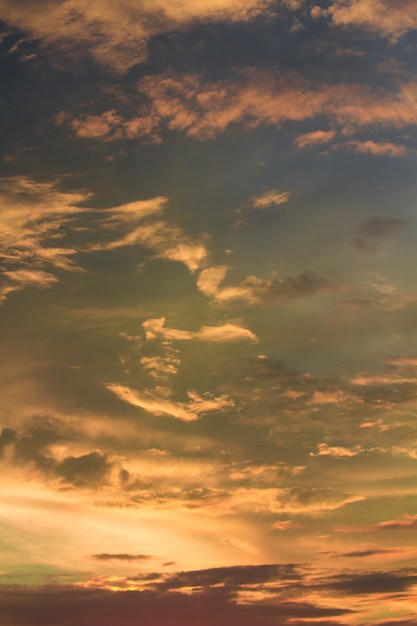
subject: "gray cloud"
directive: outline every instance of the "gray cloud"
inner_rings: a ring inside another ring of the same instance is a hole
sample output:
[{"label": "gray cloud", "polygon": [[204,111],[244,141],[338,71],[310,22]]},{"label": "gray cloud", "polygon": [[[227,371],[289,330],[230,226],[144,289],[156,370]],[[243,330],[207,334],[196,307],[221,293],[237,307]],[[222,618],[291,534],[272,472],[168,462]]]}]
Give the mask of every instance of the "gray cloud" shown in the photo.
[{"label": "gray cloud", "polygon": [[55,466],[54,470],[56,475],[64,481],[69,483],[77,487],[91,487],[105,482],[113,464],[106,455],[96,451],[83,455],[77,457],[69,456]]},{"label": "gray cloud", "polygon": [[242,585],[265,583],[272,580],[287,579],[302,579],[298,571],[296,566],[291,564],[283,565],[272,564],[270,565],[246,566],[238,566],[214,568],[182,572],[173,575],[166,578],[160,586],[165,589],[172,589],[192,587],[205,587],[222,584],[229,588],[234,589]]},{"label": "gray cloud", "polygon": [[142,561],[152,559],[153,557],[149,555],[139,554],[117,553],[102,553],[98,554],[94,554],[89,557],[99,561],[114,561],[114,560],[127,562]]},{"label": "gray cloud", "polygon": [[385,554],[395,552],[395,550],[391,549],[370,549],[368,550],[363,550],[353,551],[342,553],[342,556],[347,557],[356,558],[361,557],[365,557]]},{"label": "gray cloud", "polygon": [[351,241],[351,243],[354,247],[363,252],[374,252],[385,238],[396,234],[405,228],[410,222],[409,220],[393,218],[375,217],[377,218],[371,218],[361,223],[356,232],[355,236]]},{"label": "gray cloud", "polygon": [[323,584],[324,587],[346,593],[358,595],[392,593],[406,590],[416,584],[417,580],[417,574],[408,570],[406,571],[399,570],[392,572],[382,572],[362,573],[351,575],[342,574],[335,577],[333,581]]},{"label": "gray cloud", "polygon": [[91,626],[112,626],[116,623],[121,623],[125,626],[137,626],[139,615],[141,625],[148,626],[155,624],[162,626],[172,626],[174,615],[176,622],[186,626],[210,626],[214,623],[218,626],[252,626],[257,623],[261,623],[265,626],[279,626],[305,624],[305,619],[322,618],[319,623],[323,626],[341,626],[341,623],[330,618],[352,613],[347,609],[322,606],[304,601],[294,602],[261,602],[240,604],[236,603],[229,589],[221,587],[212,589],[205,589],[193,594],[180,593],[174,590],[166,592],[154,590],[114,592],[95,588],[91,589],[73,588],[60,585],[52,587],[39,586],[35,589],[28,587],[0,587],[0,606],[7,623],[23,626],[33,626],[40,623],[44,626],[70,626],[87,623]]}]

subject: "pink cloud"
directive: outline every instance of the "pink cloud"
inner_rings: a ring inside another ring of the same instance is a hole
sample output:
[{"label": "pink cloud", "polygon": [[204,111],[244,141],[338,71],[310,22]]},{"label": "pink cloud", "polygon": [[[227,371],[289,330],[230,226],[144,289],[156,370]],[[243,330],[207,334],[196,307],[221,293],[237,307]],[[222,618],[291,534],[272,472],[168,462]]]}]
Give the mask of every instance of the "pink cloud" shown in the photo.
[{"label": "pink cloud", "polygon": [[327,143],[331,141],[335,136],[335,131],[329,131],[317,130],[300,135],[296,138],[294,142],[298,148],[304,148],[310,145],[314,145],[322,143]]},{"label": "pink cloud", "polygon": [[390,156],[396,158],[405,156],[407,153],[407,147],[404,145],[387,142],[377,142],[370,140],[365,141],[350,141],[339,144],[335,147],[351,150],[357,153],[364,154],[369,154],[375,156]]},{"label": "pink cloud", "polygon": [[417,529],[417,514],[415,515],[407,515],[401,518],[382,522],[376,525],[376,528],[382,530],[394,530]]},{"label": "pink cloud", "polygon": [[[338,125],[342,133],[351,135],[355,130],[370,127],[401,128],[412,123],[413,115],[417,115],[417,90],[415,84],[404,84],[397,91],[388,95],[381,89],[373,89],[367,85],[355,84],[314,85],[308,80],[294,73],[279,75],[270,71],[248,69],[238,72],[234,79],[213,83],[202,80],[197,74],[176,75],[167,73],[143,78],[138,85],[138,93],[145,98],[139,115],[130,119],[124,118],[111,109],[98,116],[86,116],[69,121],[68,116],[60,114],[59,123],[67,123],[80,136],[92,139],[113,140],[125,138],[151,142],[160,142],[165,131],[179,132],[198,140],[209,140],[238,126],[249,129],[264,125],[279,127],[288,122],[301,122],[324,116],[334,125]],[[406,152],[404,145],[387,142],[351,141],[341,145],[345,148],[375,155],[403,156]],[[335,137],[336,130],[325,131],[317,130],[300,136],[294,141],[299,148],[330,141]]]},{"label": "pink cloud", "polygon": [[[110,2],[106,0],[95,0],[91,3],[80,0],[62,0],[58,2],[39,0],[35,3],[10,0],[2,0],[2,19],[11,26],[23,30],[49,52],[56,63],[64,64],[82,61],[86,56],[117,73],[123,73],[130,67],[145,60],[148,53],[147,47],[150,38],[161,33],[188,28],[198,22],[248,22],[262,15],[267,16],[274,12],[275,0],[175,0],[153,0],[149,2],[138,2],[134,0],[125,0],[121,2]],[[297,0],[282,0],[288,9],[298,8]],[[100,122],[89,119],[87,132],[93,132]]]},{"label": "pink cloud", "polygon": [[[397,0],[395,3],[390,0],[334,0],[327,12],[331,17],[332,21],[335,25],[346,26],[358,26],[372,32],[379,33],[395,41],[404,33],[417,28],[417,13],[415,0]],[[320,14],[316,10],[314,14],[316,17]]]}]

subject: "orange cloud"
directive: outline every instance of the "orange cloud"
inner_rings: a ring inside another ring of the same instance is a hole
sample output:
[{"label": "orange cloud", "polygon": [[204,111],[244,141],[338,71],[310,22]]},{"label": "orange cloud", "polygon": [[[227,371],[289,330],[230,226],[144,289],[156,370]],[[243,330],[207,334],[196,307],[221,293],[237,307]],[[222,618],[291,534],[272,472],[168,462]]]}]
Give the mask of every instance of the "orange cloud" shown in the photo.
[{"label": "orange cloud", "polygon": [[[66,0],[52,3],[48,0],[39,0],[34,6],[30,3],[17,3],[12,0],[1,0],[2,18],[12,27],[17,27],[38,41],[44,48],[53,53],[55,62],[66,63],[89,56],[102,65],[116,72],[124,72],[131,66],[144,61],[147,56],[147,45],[150,38],[160,33],[187,28],[199,21],[214,22],[220,21],[246,22],[263,15],[270,15],[275,2],[271,0],[190,0],[145,0],[139,3],[135,0],[124,0],[124,2],[112,2],[108,0],[96,0],[89,2],[78,0]],[[91,118],[83,132],[92,133],[100,130],[100,122]],[[290,9],[289,0],[284,3]]]},{"label": "orange cloud", "polygon": [[357,153],[364,154],[369,154],[375,156],[390,156],[396,158],[406,156],[407,152],[407,148],[405,145],[390,143],[392,142],[377,142],[370,140],[365,141],[350,141],[339,144],[334,147],[351,150]]},{"label": "orange cloud", "polygon": [[387,360],[389,364],[399,368],[417,368],[417,357],[392,357],[387,359]]},{"label": "orange cloud", "polygon": [[300,135],[296,138],[294,142],[298,148],[304,148],[310,145],[315,145],[317,144],[330,142],[335,136],[335,131],[329,131],[317,130]]},{"label": "orange cloud", "polygon": [[203,265],[208,254],[203,238],[194,238],[186,234],[180,226],[170,224],[165,220],[158,217],[165,211],[168,200],[164,197],[156,197],[143,201],[137,201],[110,208],[106,212],[110,215],[102,221],[104,227],[110,227],[119,226],[127,230],[125,234],[106,243],[93,244],[89,250],[112,250],[127,246],[141,245],[153,251],[156,258],[180,262],[186,265],[190,272],[197,270]]},{"label": "orange cloud", "polygon": [[324,443],[318,445],[318,449],[317,453],[310,453],[310,456],[331,456],[337,458],[347,458],[351,457],[356,456],[363,451],[358,444],[352,448],[347,448],[340,446],[330,446]]},{"label": "orange cloud", "polygon": [[216,397],[209,394],[199,395],[193,391],[187,392],[190,399],[189,403],[175,402],[159,395],[154,391],[137,391],[125,385],[112,383],[105,386],[107,389],[115,394],[122,400],[157,416],[166,415],[174,417],[183,421],[195,421],[202,415],[213,412],[224,411],[234,406],[234,402],[224,394],[220,396]]},{"label": "orange cloud", "polygon": [[252,204],[254,208],[258,209],[262,209],[267,208],[271,206],[277,206],[284,203],[288,202],[290,196],[290,192],[285,191],[281,191],[277,189],[271,189],[258,196],[252,197]]},{"label": "orange cloud", "polygon": [[186,341],[191,340],[215,342],[233,342],[243,340],[247,340],[255,343],[259,341],[255,334],[250,330],[235,323],[228,323],[217,326],[204,326],[198,331],[191,331],[169,328],[165,326],[165,318],[156,318],[147,320],[143,324],[147,339],[152,339],[157,338],[174,341]]},{"label": "orange cloud", "polygon": [[[415,0],[403,0],[396,2],[392,2],[389,0],[334,0],[330,6],[328,12],[334,24],[344,26],[358,26],[372,32],[379,33],[393,40],[397,40],[400,36],[408,31],[417,29],[417,13]],[[318,16],[317,10],[315,15]]]},{"label": "orange cloud", "polygon": [[392,385],[410,383],[416,383],[416,378],[409,378],[398,376],[382,375],[374,376],[360,375],[355,377],[350,380],[351,384],[356,385],[362,386],[383,385]]},{"label": "orange cloud", "polygon": [[402,518],[398,519],[390,520],[377,524],[375,528],[382,530],[394,530],[417,529],[417,514],[415,515],[407,515]]},{"label": "orange cloud", "polygon": [[[278,74],[268,70],[245,69],[238,72],[233,79],[209,83],[196,74],[177,75],[172,73],[144,77],[138,84],[138,91],[144,98],[140,114],[128,120],[110,110],[99,116],[86,116],[69,121],[68,116],[60,114],[59,121],[70,125],[79,135],[104,140],[125,138],[161,142],[165,131],[180,132],[198,140],[208,140],[237,126],[245,128],[255,128],[261,125],[280,127],[287,122],[300,122],[324,116],[334,125],[338,125],[344,134],[351,134],[358,128],[379,126],[390,128],[400,128],[413,123],[413,116],[417,116],[417,87],[415,83],[402,84],[396,92],[385,93],[381,88],[375,89],[363,84],[324,84],[316,86],[310,81],[294,73]],[[352,141],[341,145],[353,150],[378,155],[402,156],[406,149],[402,144]],[[319,130],[303,134],[294,141],[299,148],[329,141],[335,136],[336,130],[326,131]],[[280,202],[287,198],[280,196]]]},{"label": "orange cloud", "polygon": [[56,183],[37,181],[25,177],[0,178],[0,201],[2,205],[2,226],[0,234],[0,258],[4,267],[2,274],[8,282],[0,288],[0,296],[4,301],[10,293],[26,286],[48,287],[58,281],[57,277],[50,272],[57,270],[83,271],[71,261],[71,257],[76,254],[77,250],[62,243],[60,247],[51,245],[51,240],[63,240],[62,229],[63,225],[84,211],[79,205],[89,198],[88,193],[60,192]]}]

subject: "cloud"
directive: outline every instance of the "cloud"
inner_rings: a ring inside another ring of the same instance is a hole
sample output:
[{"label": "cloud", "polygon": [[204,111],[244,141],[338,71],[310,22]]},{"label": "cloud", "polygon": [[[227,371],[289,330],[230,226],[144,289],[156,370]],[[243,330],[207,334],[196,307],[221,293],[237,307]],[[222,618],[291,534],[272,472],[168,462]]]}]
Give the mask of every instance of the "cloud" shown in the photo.
[{"label": "cloud", "polygon": [[138,391],[125,385],[113,383],[105,385],[107,389],[115,394],[122,400],[134,406],[141,408],[150,413],[157,416],[166,415],[188,422],[197,420],[203,415],[215,412],[222,412],[234,407],[234,401],[225,394],[218,396],[206,393],[201,396],[192,390],[188,392],[189,399],[188,403],[172,401],[163,396],[156,390],[142,391]]},{"label": "cloud", "polygon": [[336,510],[352,503],[363,501],[365,497],[359,494],[348,493],[339,489],[311,487],[307,488],[297,487],[280,488],[266,487],[262,488],[252,487],[237,487],[221,505],[225,512],[250,512],[262,515],[281,514],[314,516],[323,514],[327,512]]},{"label": "cloud", "polygon": [[7,279],[8,283],[0,286],[0,302],[5,301],[12,292],[31,286],[41,288],[45,288],[49,287],[53,284],[58,282],[58,278],[52,274],[39,270],[29,270],[22,269],[18,270],[3,271],[3,276]]},{"label": "cloud", "polygon": [[377,142],[370,140],[365,141],[351,141],[338,144],[333,147],[336,148],[340,148],[350,150],[360,154],[368,154],[374,156],[388,156],[396,158],[406,156],[408,151],[405,145],[388,142]]},{"label": "cloud", "polygon": [[164,197],[158,197],[147,200],[133,202],[105,210],[109,216],[104,218],[102,223],[104,227],[120,228],[126,231],[122,236],[112,239],[105,243],[99,243],[91,245],[89,250],[113,250],[124,247],[140,245],[154,252],[154,258],[180,262],[186,265],[190,272],[197,270],[204,264],[208,253],[203,238],[194,238],[186,234],[181,227],[170,224],[165,220],[159,217],[165,212],[168,200]]},{"label": "cloud", "polygon": [[[250,129],[266,125],[278,128],[289,122],[298,123],[324,117],[336,128],[330,131],[315,131],[302,135],[296,139],[296,145],[301,147],[324,140],[332,139],[337,127],[346,135],[365,128],[386,128],[399,129],[414,123],[412,119],[417,110],[417,92],[415,82],[402,83],[386,92],[382,87],[374,88],[364,83],[315,84],[311,79],[295,73],[279,73],[267,69],[241,68],[230,78],[211,83],[196,73],[179,75],[173,72],[143,77],[138,84],[138,95],[140,99],[140,114],[129,119],[115,113],[113,109],[104,112],[99,119],[61,117],[63,122],[76,129],[94,127],[94,138],[110,139],[135,138],[145,141],[161,142],[167,132],[176,132],[201,141],[213,139],[220,134],[237,128]],[[351,140],[350,149],[377,155],[382,153],[400,157],[406,149],[403,145],[388,142],[356,141]]]},{"label": "cloud", "polygon": [[255,343],[259,341],[255,334],[248,329],[235,323],[228,323],[216,326],[204,326],[198,331],[190,331],[171,328],[165,326],[166,317],[160,318],[152,318],[144,322],[143,326],[145,330],[146,339],[150,340],[158,338],[174,341],[190,341],[190,340],[227,343],[245,340]]},{"label": "cloud", "polygon": [[375,529],[382,530],[413,530],[417,528],[417,514],[415,515],[407,515],[402,518],[398,519],[385,521],[380,523],[375,526]]},{"label": "cloud", "polygon": [[417,582],[417,575],[407,571],[399,571],[389,572],[379,572],[351,574],[342,574],[335,576],[333,581],[324,583],[326,588],[342,591],[353,595],[374,594],[384,594],[402,591],[411,587]]},{"label": "cloud", "polygon": [[313,145],[330,142],[336,135],[335,131],[330,130],[330,131],[317,130],[299,135],[294,141],[296,146],[301,149],[311,145]]},{"label": "cloud", "polygon": [[4,300],[11,293],[26,286],[49,287],[59,280],[53,272],[58,270],[73,271],[82,271],[80,267],[76,266],[70,258],[79,251],[72,246],[62,244],[58,246],[52,242],[65,241],[66,229],[70,227],[72,221],[84,211],[79,205],[89,198],[88,193],[63,192],[58,189],[58,183],[38,181],[25,177],[0,178],[0,199],[2,206],[2,228],[0,234],[0,258],[3,264],[2,275],[6,280],[0,290]]},{"label": "cloud", "polygon": [[395,549],[391,549],[387,548],[388,549],[377,549],[359,550],[342,553],[342,556],[350,558],[361,558],[371,556],[376,556],[383,555],[391,553],[395,553]]},{"label": "cloud", "polygon": [[377,375],[373,376],[363,375],[359,375],[350,379],[351,384],[361,386],[382,386],[387,385],[389,386],[401,384],[405,384],[409,383],[414,384],[417,382],[415,377],[409,378],[404,377],[400,376],[384,375]]},{"label": "cloud", "polygon": [[[107,111],[100,115],[88,115],[81,119],[72,119],[71,126],[76,135],[81,138],[95,139],[99,138],[104,139],[122,139],[124,134],[121,130],[123,126],[123,119],[113,111]],[[67,116],[58,114],[54,119],[55,122],[58,126],[66,121]]]},{"label": "cloud", "polygon": [[367,252],[372,252],[376,251],[381,242],[385,239],[400,232],[411,222],[409,220],[397,218],[391,218],[377,217],[366,220],[360,224],[356,232],[356,236],[351,240],[351,244],[360,251]]},{"label": "cloud", "polygon": [[[248,626],[258,623],[268,626],[304,624],[306,620],[317,620],[325,626],[342,626],[334,618],[347,615],[352,612],[341,603],[337,607],[306,601],[302,595],[293,601],[278,599],[272,602],[264,599],[261,594],[258,602],[237,602],[237,594],[251,585],[262,592],[262,586],[274,581],[271,570],[275,568],[277,587],[284,584],[284,589],[288,589],[287,580],[301,594],[297,573],[289,566],[280,566],[261,565],[224,568],[224,572],[212,570],[179,573],[166,582],[167,590],[157,584],[161,576],[152,579],[152,574],[144,575],[142,581],[131,578],[99,578],[90,584],[42,586],[1,586],[0,591],[0,603],[5,620],[20,626],[34,626],[36,622],[47,626],[70,626],[87,623],[91,626],[112,626],[116,623],[121,623],[125,626],[137,626],[139,614],[143,623],[147,625],[169,626],[175,620],[184,626],[209,626],[214,623],[218,626],[229,626],[233,624]],[[182,580],[192,582],[218,580],[218,585],[199,585],[193,593],[173,585],[180,584]],[[141,581],[146,587],[140,591],[134,589]],[[286,567],[288,571],[286,579],[283,573]]]},{"label": "cloud", "polygon": [[119,461],[115,458],[98,450],[82,454],[70,454],[69,449],[73,435],[69,432],[60,420],[44,417],[41,422],[43,426],[27,426],[19,432],[8,428],[3,429],[0,436],[0,457],[4,457],[11,466],[28,468],[33,478],[40,478],[58,490],[78,488],[85,489],[97,489],[115,482],[118,484],[118,474],[121,468]]},{"label": "cloud", "polygon": [[153,558],[152,556],[143,554],[136,554],[120,553],[122,554],[114,553],[102,553],[90,555],[90,558],[95,560],[102,561],[115,561],[132,562],[148,560]]},{"label": "cloud", "polygon": [[417,18],[415,0],[403,0],[393,3],[388,0],[333,0],[328,9],[333,24],[346,27],[354,26],[363,28],[367,31],[389,37],[392,41],[396,41],[400,36],[409,31],[417,30]]},{"label": "cloud", "polygon": [[417,368],[417,357],[390,357],[386,359],[389,364],[400,369],[412,369]]},{"label": "cloud", "polygon": [[216,296],[219,290],[219,286],[226,276],[228,270],[227,266],[222,265],[222,266],[209,267],[209,268],[203,270],[199,275],[197,282],[197,287],[204,295],[209,296]]},{"label": "cloud", "polygon": [[305,271],[297,275],[271,279],[262,279],[252,275],[246,277],[239,286],[219,287],[227,274],[227,266],[216,266],[203,270],[200,274],[196,285],[204,295],[211,296],[217,304],[226,306],[237,304],[244,304],[250,306],[258,305],[267,302],[282,299],[311,296],[322,290],[327,291],[334,291],[336,287],[313,271]]},{"label": "cloud", "polygon": [[106,480],[112,467],[112,463],[107,456],[99,451],[95,451],[88,454],[82,455],[77,457],[69,456],[55,466],[55,474],[65,483],[78,487],[92,487],[102,485]]},{"label": "cloud", "polygon": [[281,191],[278,189],[273,189],[266,191],[260,195],[253,197],[251,202],[253,207],[257,209],[263,209],[267,208],[271,206],[277,206],[284,203],[288,202],[290,197],[290,192],[286,191]]},{"label": "cloud", "polygon": [[329,456],[337,458],[348,458],[356,456],[364,451],[358,444],[352,448],[348,448],[340,446],[330,446],[326,443],[318,444],[318,453],[310,453],[310,456]]},{"label": "cloud", "polygon": [[173,589],[206,588],[212,586],[217,586],[221,584],[234,589],[242,585],[254,585],[274,581],[291,579],[292,580],[301,580],[301,575],[298,571],[296,566],[292,565],[265,564],[265,565],[236,566],[212,568],[182,572],[166,577],[160,588]]},{"label": "cloud", "polygon": [[[246,22],[263,15],[267,16],[271,14],[271,7],[276,3],[271,0],[201,0],[197,2],[186,0],[179,0],[173,3],[168,0],[154,0],[150,2],[138,2],[131,0],[115,3],[108,0],[96,0],[86,3],[81,0],[63,0],[57,3],[46,0],[39,0],[35,6],[27,1],[17,3],[12,0],[1,0],[2,19],[11,27],[20,29],[39,43],[53,58],[56,63],[66,64],[76,61],[81,62],[89,57],[112,72],[124,73],[130,67],[146,60],[148,43],[151,37],[161,33],[186,29],[199,22]],[[90,120],[90,131],[94,132],[94,120]]]}]

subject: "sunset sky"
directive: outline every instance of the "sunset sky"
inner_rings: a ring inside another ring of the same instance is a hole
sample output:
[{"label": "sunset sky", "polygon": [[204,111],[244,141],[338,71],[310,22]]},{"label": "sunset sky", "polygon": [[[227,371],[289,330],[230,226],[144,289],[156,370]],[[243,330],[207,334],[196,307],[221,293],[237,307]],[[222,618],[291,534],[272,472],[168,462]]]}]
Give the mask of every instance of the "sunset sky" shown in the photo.
[{"label": "sunset sky", "polygon": [[417,0],[0,0],[1,91],[0,220],[0,624],[6,626],[407,626],[417,625],[417,219]]}]

